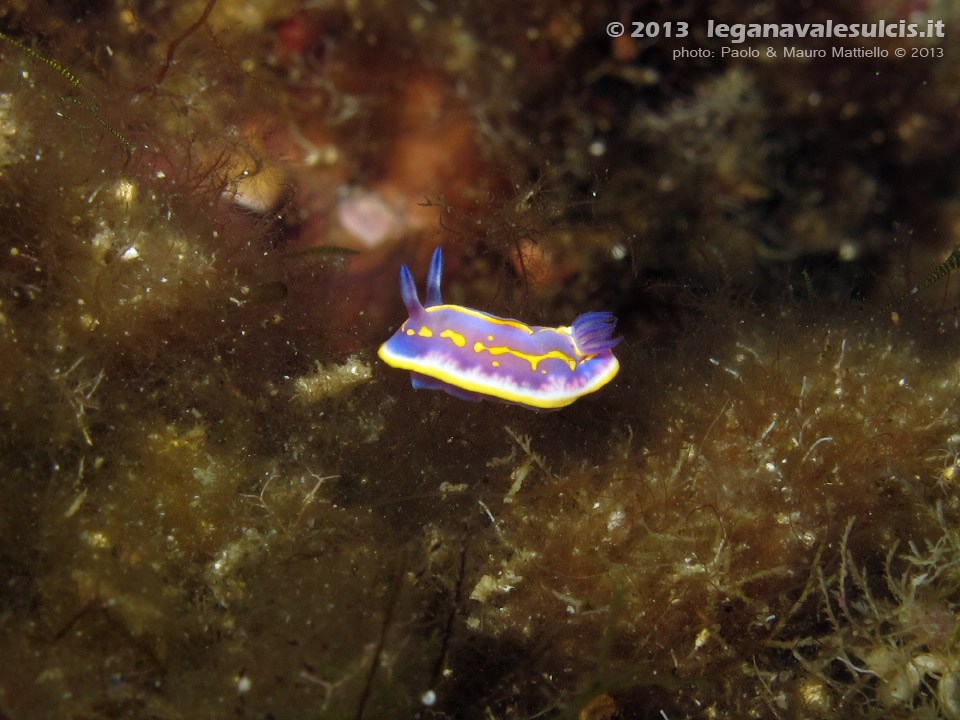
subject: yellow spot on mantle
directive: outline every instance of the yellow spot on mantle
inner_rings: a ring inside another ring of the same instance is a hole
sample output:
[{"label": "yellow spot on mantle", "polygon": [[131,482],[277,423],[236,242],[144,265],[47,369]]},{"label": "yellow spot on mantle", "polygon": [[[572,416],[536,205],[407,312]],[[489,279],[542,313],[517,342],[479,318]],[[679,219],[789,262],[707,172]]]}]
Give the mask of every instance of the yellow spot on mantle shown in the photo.
[{"label": "yellow spot on mantle", "polygon": [[[576,360],[557,350],[552,350],[547,353],[536,355],[525,353],[506,347],[487,347],[478,341],[473,345],[473,350],[478,353],[485,350],[492,355],[499,355],[510,354],[514,356],[528,361],[533,371],[537,370],[538,364],[544,360],[552,358],[561,360],[567,363],[571,371],[576,370]],[[541,370],[542,374],[547,371]]]},{"label": "yellow spot on mantle", "polygon": [[440,333],[440,337],[444,338],[448,338],[458,347],[463,347],[467,344],[464,335],[448,329]]},{"label": "yellow spot on mantle", "polygon": [[433,335],[432,331],[426,327],[421,327],[418,333],[421,337],[432,337]]}]

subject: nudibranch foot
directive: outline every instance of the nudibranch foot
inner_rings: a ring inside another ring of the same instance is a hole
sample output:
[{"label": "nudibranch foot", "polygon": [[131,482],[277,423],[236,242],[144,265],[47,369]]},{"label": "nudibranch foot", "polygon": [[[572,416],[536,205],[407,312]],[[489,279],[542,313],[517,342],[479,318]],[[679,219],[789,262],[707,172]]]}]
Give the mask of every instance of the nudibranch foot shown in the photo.
[{"label": "nudibranch foot", "polygon": [[466,401],[475,402],[481,402],[485,397],[479,393],[466,391],[448,383],[429,377],[421,373],[415,372],[411,372],[411,383],[414,389],[441,390],[453,396]]},{"label": "nudibranch foot", "polygon": [[620,340],[613,337],[617,319],[609,312],[590,312],[578,316],[570,327],[540,327],[456,305],[443,305],[440,284],[443,264],[441,251],[438,247],[433,254],[427,280],[427,304],[421,304],[412,275],[405,265],[400,270],[401,296],[409,316],[393,336],[379,348],[378,356],[390,366],[411,371],[414,388],[442,390],[461,399],[472,401],[487,399],[518,405],[535,410],[550,410],[562,408],[608,384],[619,371],[619,363],[611,352]]}]

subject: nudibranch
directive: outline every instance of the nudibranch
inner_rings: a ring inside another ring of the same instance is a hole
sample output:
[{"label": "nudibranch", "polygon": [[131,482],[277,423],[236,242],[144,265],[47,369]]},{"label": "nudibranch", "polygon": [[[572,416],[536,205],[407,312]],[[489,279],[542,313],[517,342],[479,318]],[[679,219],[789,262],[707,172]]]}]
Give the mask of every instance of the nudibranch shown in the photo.
[{"label": "nudibranch", "polygon": [[438,246],[433,255],[427,279],[426,304],[421,304],[412,275],[405,265],[400,270],[401,296],[410,317],[379,349],[378,355],[388,366],[411,371],[413,388],[442,390],[461,399],[472,401],[487,399],[519,405],[533,410],[548,410],[562,408],[609,383],[617,374],[620,366],[611,349],[620,341],[611,337],[617,321],[610,312],[591,312],[579,315],[569,327],[540,327],[456,305],[443,304],[441,297],[442,254]]}]

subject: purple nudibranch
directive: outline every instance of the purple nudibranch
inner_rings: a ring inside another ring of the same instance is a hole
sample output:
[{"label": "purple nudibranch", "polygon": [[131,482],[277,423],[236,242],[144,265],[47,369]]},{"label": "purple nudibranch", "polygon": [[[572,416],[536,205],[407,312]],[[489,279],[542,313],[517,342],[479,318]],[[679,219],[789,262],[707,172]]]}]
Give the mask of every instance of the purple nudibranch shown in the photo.
[{"label": "purple nudibranch", "polygon": [[421,305],[412,275],[405,265],[400,270],[401,295],[410,317],[379,349],[378,356],[390,366],[411,371],[413,388],[442,390],[461,399],[472,401],[488,399],[519,405],[534,410],[550,410],[564,407],[609,383],[617,374],[620,365],[611,350],[621,338],[612,338],[617,319],[609,312],[590,312],[578,316],[569,327],[551,327],[529,326],[519,321],[500,317],[461,306],[443,304],[441,297],[442,254],[438,246],[433,255],[428,275],[426,303]]}]

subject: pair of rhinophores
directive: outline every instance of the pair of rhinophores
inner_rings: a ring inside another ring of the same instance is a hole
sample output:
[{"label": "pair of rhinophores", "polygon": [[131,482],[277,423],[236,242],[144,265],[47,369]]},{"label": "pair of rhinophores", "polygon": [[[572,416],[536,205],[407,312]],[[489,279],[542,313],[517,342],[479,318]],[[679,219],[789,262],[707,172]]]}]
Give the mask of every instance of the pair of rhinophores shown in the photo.
[{"label": "pair of rhinophores", "polygon": [[400,270],[401,295],[409,316],[393,336],[379,348],[378,356],[390,366],[411,371],[413,388],[442,390],[461,399],[472,401],[488,399],[519,405],[534,410],[551,410],[563,407],[611,382],[620,368],[611,350],[621,338],[612,338],[617,319],[609,312],[592,312],[579,315],[569,327],[540,327],[456,305],[443,304],[441,297],[442,254],[439,246],[433,254],[427,280],[426,304],[421,304],[412,275],[405,265]]}]

